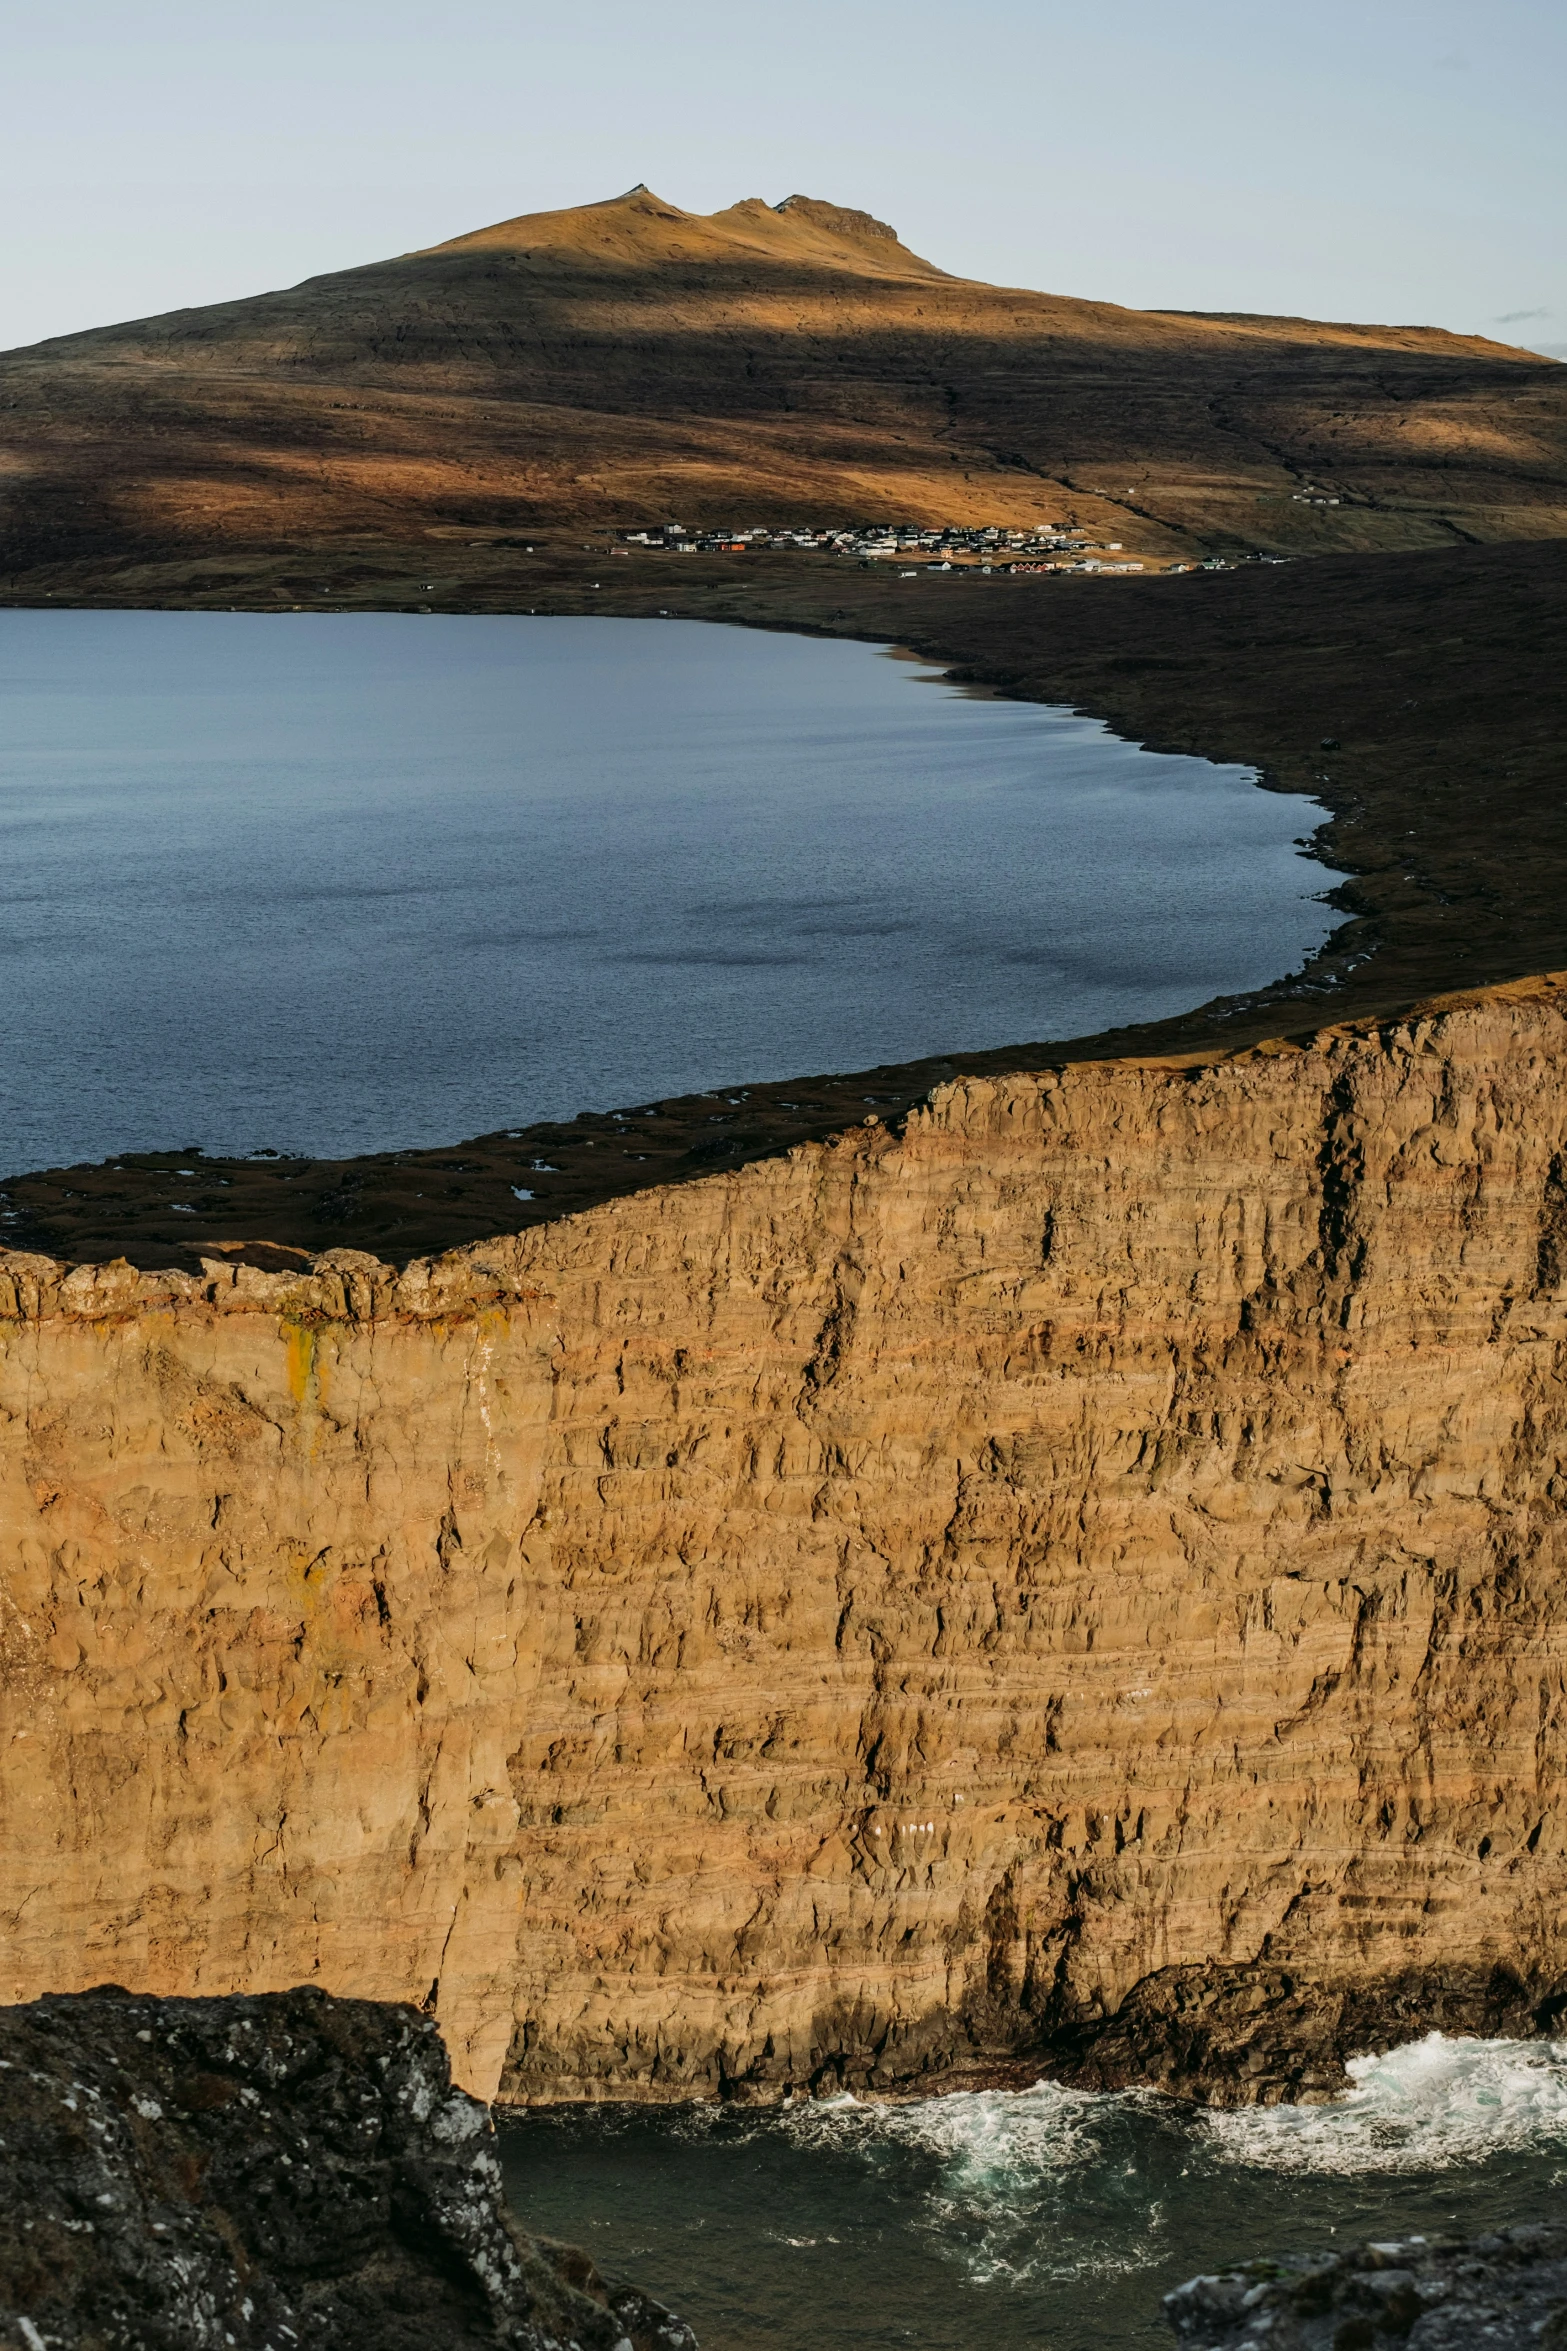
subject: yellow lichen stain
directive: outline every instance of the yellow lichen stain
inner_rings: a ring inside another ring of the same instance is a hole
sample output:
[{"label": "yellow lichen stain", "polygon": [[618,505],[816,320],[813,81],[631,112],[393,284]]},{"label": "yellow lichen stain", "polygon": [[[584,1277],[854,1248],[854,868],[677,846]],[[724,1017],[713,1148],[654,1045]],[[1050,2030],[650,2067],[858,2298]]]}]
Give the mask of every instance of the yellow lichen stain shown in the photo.
[{"label": "yellow lichen stain", "polygon": [[[324,1318],[316,1313],[283,1317],[282,1327],[285,1339],[287,1384],[291,1398],[303,1416],[316,1414],[325,1408],[327,1391],[327,1351],[320,1345]],[[317,1430],[313,1416],[309,1425],[310,1448],[313,1452]]]},{"label": "yellow lichen stain", "polygon": [[296,1597],[303,1597],[310,1592],[313,1571],[317,1570],[322,1554],[291,1549],[285,1553],[289,1588]]},{"label": "yellow lichen stain", "polygon": [[291,1321],[285,1324],[286,1340],[286,1365],[289,1390],[296,1404],[304,1407],[318,1396],[317,1335],[315,1327]]}]

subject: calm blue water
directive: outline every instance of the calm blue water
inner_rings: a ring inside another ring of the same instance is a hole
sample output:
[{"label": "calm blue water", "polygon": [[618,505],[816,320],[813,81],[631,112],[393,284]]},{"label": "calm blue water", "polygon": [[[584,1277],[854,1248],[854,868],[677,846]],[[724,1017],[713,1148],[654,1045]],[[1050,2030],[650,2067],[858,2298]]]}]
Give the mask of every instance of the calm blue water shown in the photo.
[{"label": "calm blue water", "polygon": [[606,2274],[633,2278],[690,2319],[706,2351],[1151,2351],[1173,2342],[1159,2310],[1161,2296],[1189,2276],[1241,2259],[1407,2234],[1473,2234],[1511,2220],[1559,2213],[1567,2172],[1567,2045],[1431,2039],[1356,2065],[1351,2090],[1333,2106],[1208,2116],[1144,2094],[1099,2097],[1045,2086],[1023,2093],[963,2094],[893,2106],[837,2101],[763,2113],[731,2109],[543,2111],[502,2124],[502,2154],[511,2204],[526,2226],[587,2246]]},{"label": "calm blue water", "polygon": [[1179,1010],[1290,971],[1332,928],[1318,897],[1333,879],[1293,845],[1320,817],[1315,805],[1254,789],[1247,770],[1142,753],[1069,713],[956,695],[873,648],[681,622],[429,616],[0,612],[0,1175],[149,1147],[343,1154],[410,1146],[692,1090],[1084,1032]]}]

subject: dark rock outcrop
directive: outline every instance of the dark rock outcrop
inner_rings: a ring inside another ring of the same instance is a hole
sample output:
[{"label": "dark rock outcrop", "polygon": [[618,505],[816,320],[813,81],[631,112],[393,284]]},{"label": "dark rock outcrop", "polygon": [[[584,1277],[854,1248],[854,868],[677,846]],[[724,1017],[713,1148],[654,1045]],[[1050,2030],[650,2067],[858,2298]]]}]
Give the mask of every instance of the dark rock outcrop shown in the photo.
[{"label": "dark rock outcrop", "polygon": [[1567,2225],[1530,2224],[1463,2241],[1420,2237],[1368,2244],[1323,2257],[1281,2262],[1260,2261],[1189,2282],[1167,2297],[1164,2305],[1178,2342],[1192,2351],[1325,2351],[1489,2351],[1558,2351],[1567,2344]]},{"label": "dark rock outcrop", "polygon": [[690,2329],[631,2288],[608,2288],[582,2253],[521,2237],[505,2214],[487,2109],[454,2086],[437,2027],[409,2008],[332,1998],[318,1991],[204,2000],[142,1998],[106,1987],[0,2011],[0,2342],[10,2351],[381,2351],[695,2351]]},{"label": "dark rock outcrop", "polygon": [[1043,2055],[1057,2077],[1092,2091],[1117,2091],[1141,2084],[1220,2107],[1296,2102],[1321,2103],[1343,2092],[1347,2053],[1387,2049],[1434,2031],[1490,2038],[1528,2038],[1557,2030],[1567,1999],[1561,1984],[1527,1983],[1502,1962],[1476,1967],[1456,1962],[1437,1975],[1416,1968],[1366,1987],[1324,1985],[1308,1974],[1264,1963],[1169,1967],[1137,1984],[1113,2016],[1084,2019],[1056,2033]]}]

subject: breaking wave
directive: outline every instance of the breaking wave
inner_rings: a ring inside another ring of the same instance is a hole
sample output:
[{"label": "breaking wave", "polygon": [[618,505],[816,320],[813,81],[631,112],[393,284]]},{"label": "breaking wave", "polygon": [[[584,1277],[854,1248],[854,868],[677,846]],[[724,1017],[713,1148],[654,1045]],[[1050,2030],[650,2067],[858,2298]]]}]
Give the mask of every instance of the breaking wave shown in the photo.
[{"label": "breaking wave", "polygon": [[[918,2188],[934,2244],[963,2263],[976,2284],[1131,2270],[1146,2264],[1161,2221],[1161,2205],[1135,2144],[1137,2130],[1157,2121],[1157,2102],[1140,2093],[1106,2097],[1041,2082],[1028,2091],[956,2093],[902,2104],[862,2103],[848,2096],[787,2110],[785,2127],[797,2146],[857,2155],[869,2170]],[[1064,2210],[1086,2178],[1094,2180],[1106,2225],[1084,2229],[1080,2204],[1074,2227],[1063,2235]]]},{"label": "breaking wave", "polygon": [[1158,2298],[1185,2276],[1258,2255],[1418,2234],[1471,2234],[1554,2209],[1567,2185],[1567,2043],[1490,2041],[1437,2035],[1355,2063],[1345,2092],[1326,2106],[1211,2113],[1147,2092],[1096,2095],[1043,2083],[1022,2092],[962,2092],[896,2104],[842,2097],[765,2110],[715,2104],[672,2110],[550,2110],[515,2127],[514,2192],[531,2225],[572,2236],[585,2225],[655,2265],[647,2275],[718,2345],[765,2340],[779,2351],[819,2351],[822,2308],[837,2312],[835,2341],[959,2351],[1049,2343],[1054,2351],[1155,2351],[1169,2339]]},{"label": "breaking wave", "polygon": [[1366,2182],[1445,2176],[1514,2155],[1567,2163],[1567,2042],[1489,2041],[1432,2034],[1420,2041],[1351,2062],[1349,2089],[1327,2105],[1196,2112],[1146,2092],[1091,2094],[1044,2083],[1022,2092],[957,2093],[903,2104],[864,2103],[851,2097],[794,2105],[773,2121],[797,2147],[854,2159],[867,2175],[868,2194],[880,2185],[918,2196],[932,2240],[981,2284],[1129,2271],[1158,2258],[1168,2209],[1210,2195],[1221,2205],[1243,2196],[1248,2173]]},{"label": "breaking wave", "polygon": [[1528,2042],[1445,2036],[1435,2032],[1418,2042],[1350,2061],[1351,2088],[1327,2106],[1254,2109],[1204,2117],[1214,2153],[1230,2161],[1277,2171],[1358,2176],[1379,2173],[1440,2172],[1502,2154],[1567,2150],[1567,2042]]},{"label": "breaking wave", "polygon": [[567,2111],[530,2118],[514,2146],[533,2149],[518,2207],[563,2234],[580,2228],[580,2196],[606,2195],[603,2231],[667,2251],[667,2293],[688,2290],[696,2235],[727,2326],[740,2311],[784,2351],[816,2351],[807,2315],[829,2291],[843,2316],[853,2298],[861,2342],[921,2342],[934,2351],[990,2351],[996,2342],[1048,2342],[1062,2351],[1123,2351],[1166,2342],[1157,2297],[1184,2276],[1252,2255],[1413,2233],[1470,2233],[1554,2208],[1567,2184],[1567,2041],[1487,2041],[1431,2035],[1349,2066],[1349,2086],[1326,2106],[1272,2106],[1218,2115],[1148,2091],[1090,2092],[1039,2082],[1030,2090],[962,2090],[897,2104],[845,2096],[766,2105]]}]

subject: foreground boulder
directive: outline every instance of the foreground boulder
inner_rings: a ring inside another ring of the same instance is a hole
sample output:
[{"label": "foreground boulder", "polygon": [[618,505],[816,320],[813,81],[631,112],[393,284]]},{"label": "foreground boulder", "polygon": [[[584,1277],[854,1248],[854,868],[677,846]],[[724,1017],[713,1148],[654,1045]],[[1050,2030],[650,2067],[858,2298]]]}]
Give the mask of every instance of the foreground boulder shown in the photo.
[{"label": "foreground boulder", "polygon": [[408,2008],[332,1998],[315,1990],[206,2000],[159,2000],[107,1987],[0,2011],[0,2342],[33,2351],[456,2351],[695,2351],[690,2329],[631,2288],[606,2288],[584,2255],[521,2237],[503,2211],[499,2165],[486,2108],[454,2086],[436,2026]]},{"label": "foreground boulder", "polygon": [[1567,2226],[1531,2224],[1464,2241],[1415,2237],[1282,2264],[1262,2261],[1191,2281],[1166,2298],[1165,2308],[1180,2345],[1200,2351],[1352,2351],[1507,2351],[1556,2351],[1567,2344]]}]

